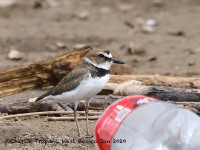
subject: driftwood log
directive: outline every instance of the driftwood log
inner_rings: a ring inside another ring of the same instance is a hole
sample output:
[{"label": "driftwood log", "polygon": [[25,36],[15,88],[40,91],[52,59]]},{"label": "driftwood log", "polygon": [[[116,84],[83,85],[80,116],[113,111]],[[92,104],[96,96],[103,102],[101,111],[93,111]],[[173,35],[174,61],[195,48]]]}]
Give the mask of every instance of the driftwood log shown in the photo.
[{"label": "driftwood log", "polygon": [[14,69],[0,73],[0,97],[4,97],[10,95],[37,88],[46,87],[44,86],[54,85],[64,76],[68,73],[76,66],[82,62],[82,58],[91,50],[93,49],[92,47],[88,46],[86,46],[74,52],[68,53],[52,60],[29,65],[21,68]]},{"label": "driftwood log", "polygon": [[[0,101],[0,112],[3,113],[11,114],[28,113],[34,112],[51,111],[57,111],[69,110],[69,111],[73,110],[73,104],[62,104],[61,108],[59,104],[51,101],[38,103],[33,102],[29,102],[28,99],[12,99],[8,98],[3,101]],[[89,109],[92,110],[102,110],[115,101],[123,97],[121,96],[110,96],[100,95],[102,96],[97,96],[91,99],[90,101],[90,105]],[[85,106],[83,102],[79,103],[77,110],[79,111],[83,111],[85,110]]]},{"label": "driftwood log", "polygon": [[132,80],[122,83],[108,83],[105,88],[101,91],[101,94],[111,94],[124,96],[135,95],[143,95],[152,97],[163,100],[168,101],[168,100],[173,101],[179,102],[183,101],[187,101],[200,102],[200,89],[191,89],[172,87],[166,86],[150,85],[146,85],[141,82],[135,81],[136,80]]},{"label": "driftwood log", "polygon": [[[52,115],[69,114],[69,112],[64,111],[59,108],[57,104],[52,102],[36,103],[31,102],[31,103],[24,99],[17,99],[19,100],[13,99],[15,100],[7,100],[11,102],[8,103],[4,101],[0,101],[0,112],[5,113],[11,114],[30,113],[34,115]],[[114,102],[119,99],[124,98],[124,96],[97,96],[93,98],[92,98],[90,102],[90,106],[89,109],[92,110],[102,110],[104,109]],[[186,108],[200,115],[200,102],[181,102],[167,101],[174,104],[180,107]],[[82,112],[85,108],[83,104],[81,102],[78,106],[78,110]],[[26,115],[20,114],[22,115],[16,115],[17,118],[18,117],[22,116],[20,117],[30,116],[30,114],[24,114]],[[14,118],[15,116],[13,116],[9,117],[5,116],[0,117],[0,118],[4,119],[9,118]],[[45,113],[44,111],[52,111],[49,113],[50,112]],[[39,113],[34,113],[32,112],[37,112]],[[71,107],[70,105],[67,106]],[[42,111],[40,112],[37,111]]]},{"label": "driftwood log", "polygon": [[113,83],[121,83],[126,81],[133,80],[139,81],[145,84],[146,85],[150,85],[165,86],[174,87],[185,88],[196,89],[200,89],[200,78],[192,78],[174,77],[165,76],[155,75],[154,76],[150,75],[122,75],[124,76],[118,75],[112,75],[110,79],[110,82]]},{"label": "driftwood log", "polygon": [[[195,89],[191,89],[177,88],[165,86],[154,86],[138,85],[138,82],[134,81],[128,81],[130,82],[120,83],[122,84],[116,83],[109,83],[102,91],[107,94],[117,94],[115,95],[110,95],[112,96],[104,95],[99,95],[95,97],[93,97],[90,101],[90,105],[89,109],[98,110],[102,110],[117,100],[129,95],[143,95],[152,97],[166,101],[173,101],[174,104],[188,108],[193,111],[199,114],[200,110],[200,94],[199,90]],[[45,111],[59,111],[64,109],[65,110],[73,110],[73,104],[61,104],[50,101],[46,102],[37,103],[33,102],[29,102],[29,100],[28,99],[18,98],[12,99],[14,98],[3,98],[5,99],[0,101],[0,112],[3,113],[13,114],[26,113]],[[85,110],[85,105],[81,102],[78,106],[78,110],[81,111]]]}]

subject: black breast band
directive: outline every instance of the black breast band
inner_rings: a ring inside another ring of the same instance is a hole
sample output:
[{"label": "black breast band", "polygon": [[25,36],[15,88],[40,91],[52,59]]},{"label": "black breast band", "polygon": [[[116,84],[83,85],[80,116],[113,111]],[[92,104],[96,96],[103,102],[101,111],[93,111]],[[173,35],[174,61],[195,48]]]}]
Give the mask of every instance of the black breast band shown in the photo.
[{"label": "black breast band", "polygon": [[108,74],[110,74],[110,71],[102,68],[99,68],[95,66],[95,71],[92,71],[91,74],[93,78],[98,77],[102,77]]}]

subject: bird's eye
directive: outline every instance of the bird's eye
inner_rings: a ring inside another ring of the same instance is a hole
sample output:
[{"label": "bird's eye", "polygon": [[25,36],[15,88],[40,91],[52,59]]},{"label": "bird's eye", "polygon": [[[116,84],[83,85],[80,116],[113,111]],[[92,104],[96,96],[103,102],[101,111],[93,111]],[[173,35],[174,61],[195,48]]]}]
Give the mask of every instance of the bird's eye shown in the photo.
[{"label": "bird's eye", "polygon": [[102,58],[105,56],[102,54],[97,55]]}]

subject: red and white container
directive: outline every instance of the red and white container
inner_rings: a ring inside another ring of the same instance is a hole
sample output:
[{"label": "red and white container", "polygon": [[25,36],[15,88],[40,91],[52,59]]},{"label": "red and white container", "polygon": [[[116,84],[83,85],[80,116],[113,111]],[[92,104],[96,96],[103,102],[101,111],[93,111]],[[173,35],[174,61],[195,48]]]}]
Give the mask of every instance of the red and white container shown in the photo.
[{"label": "red and white container", "polygon": [[142,96],[130,96],[117,101],[107,108],[104,112],[101,117],[98,121],[95,128],[96,148],[102,150],[174,150],[172,149],[181,150],[193,150],[200,149],[200,120],[199,116],[188,110],[180,108],[174,105],[153,98]]}]

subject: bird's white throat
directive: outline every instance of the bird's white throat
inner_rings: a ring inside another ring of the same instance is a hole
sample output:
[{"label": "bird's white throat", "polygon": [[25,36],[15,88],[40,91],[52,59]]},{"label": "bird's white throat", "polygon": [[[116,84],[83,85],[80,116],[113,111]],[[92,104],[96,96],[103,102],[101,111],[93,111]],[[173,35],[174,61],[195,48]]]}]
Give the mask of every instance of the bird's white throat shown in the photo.
[{"label": "bird's white throat", "polygon": [[110,62],[107,61],[103,63],[97,64],[93,62],[89,59],[88,58],[84,58],[85,61],[91,64],[96,67],[107,70],[110,70],[111,64],[112,66],[112,61]]}]

